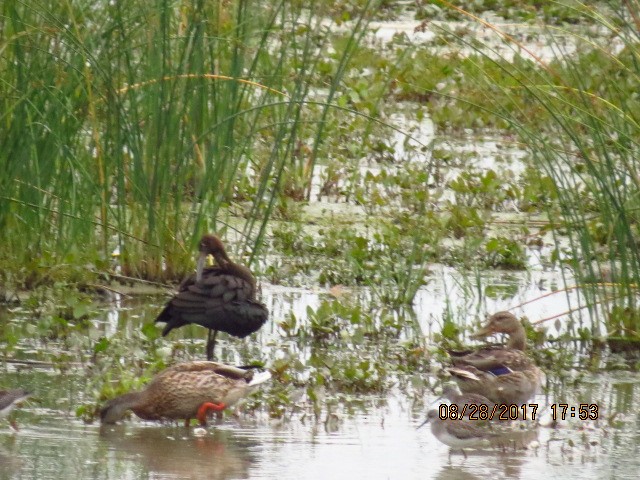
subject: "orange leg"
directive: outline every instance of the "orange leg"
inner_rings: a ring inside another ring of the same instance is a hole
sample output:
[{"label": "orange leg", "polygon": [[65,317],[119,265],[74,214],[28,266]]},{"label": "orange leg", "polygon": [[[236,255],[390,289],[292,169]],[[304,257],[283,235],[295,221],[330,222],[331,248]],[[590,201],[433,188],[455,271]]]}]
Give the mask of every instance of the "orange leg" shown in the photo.
[{"label": "orange leg", "polygon": [[206,426],[206,421],[207,415],[209,411],[220,411],[225,410],[226,406],[223,402],[218,404],[210,402],[204,402],[199,408],[196,417],[200,422],[200,426]]}]

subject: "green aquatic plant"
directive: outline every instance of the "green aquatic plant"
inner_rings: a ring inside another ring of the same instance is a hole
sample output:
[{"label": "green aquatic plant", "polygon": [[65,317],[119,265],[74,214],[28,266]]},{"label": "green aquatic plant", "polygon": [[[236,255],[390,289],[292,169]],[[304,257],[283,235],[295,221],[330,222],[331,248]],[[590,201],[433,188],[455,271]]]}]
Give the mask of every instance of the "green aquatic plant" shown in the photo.
[{"label": "green aquatic plant", "polygon": [[336,342],[343,342],[350,345],[357,345],[362,342],[369,341],[377,341],[386,342],[393,338],[398,338],[403,331],[411,332],[417,322],[411,311],[398,310],[393,307],[364,308],[363,304],[366,300],[355,297],[348,297],[340,293],[338,298],[330,299],[324,299],[317,308],[307,307],[305,318],[298,318],[293,312],[289,312],[279,325],[287,337],[313,343],[317,347],[328,346]]},{"label": "green aquatic plant", "polygon": [[[636,114],[639,71],[638,25],[633,6],[627,3],[586,5],[576,2],[566,6],[554,1],[541,9],[549,22],[565,24],[561,29],[547,29],[540,36],[558,55],[548,62],[530,48],[526,43],[499,26],[478,19],[473,13],[476,5],[457,8],[458,2],[443,2],[439,3],[444,12],[463,16],[490,29],[497,39],[515,47],[518,53],[494,48],[492,42],[478,43],[452,31],[456,45],[472,53],[465,55],[451,54],[450,77],[436,79],[438,87],[429,86],[417,92],[436,94],[443,125],[453,127],[463,121],[476,128],[502,128],[518,135],[519,143],[527,148],[530,168],[526,176],[534,181],[515,185],[513,199],[528,210],[540,206],[551,221],[546,230],[552,233],[557,250],[556,259],[573,264],[573,274],[584,296],[578,307],[587,307],[602,320],[591,324],[591,338],[600,338],[602,327],[608,327],[607,312],[622,305],[635,309],[640,278],[640,259],[637,248],[639,184],[635,166],[640,136]],[[522,267],[522,255],[519,247],[496,239],[487,244],[490,262]],[[605,37],[616,38],[614,42],[600,42],[584,36],[582,31],[566,24],[596,24]],[[599,277],[612,280],[613,294],[590,283]],[[458,237],[466,234],[461,220],[450,223]],[[582,317],[576,312],[577,328],[585,328]],[[416,88],[421,82],[409,82],[405,89]],[[561,42],[570,42],[570,53]],[[463,109],[468,117],[463,120]]]},{"label": "green aquatic plant", "polygon": [[387,388],[386,383],[388,380],[387,368],[385,364],[373,359],[363,358],[355,351],[349,354],[346,358],[341,358],[334,362],[330,360],[328,367],[328,375],[324,378],[324,382],[330,386],[332,390],[337,390],[345,393],[364,394],[362,393],[383,392]]},{"label": "green aquatic plant", "polygon": [[431,15],[441,16],[448,19],[462,20],[468,18],[470,14],[478,15],[489,12],[508,20],[514,20],[528,22],[543,22],[548,25],[579,24],[595,24],[595,19],[585,13],[591,4],[597,2],[561,1],[553,1],[549,2],[521,0],[487,0],[479,2],[470,2],[462,0],[437,0],[432,2],[436,8],[430,11]]},{"label": "green aquatic plant", "polygon": [[448,183],[448,187],[454,192],[456,205],[461,205],[486,209],[493,209],[502,205],[505,201],[513,199],[512,194],[513,191],[509,184],[509,180],[498,175],[493,169],[489,169],[482,172],[473,171],[468,169],[464,172]]},{"label": "green aquatic plant", "polygon": [[526,266],[526,259],[525,248],[520,240],[499,236],[497,237],[489,238],[485,245],[486,257],[485,259],[487,266],[496,268],[515,269],[524,269]]},{"label": "green aquatic plant", "polygon": [[483,231],[487,224],[486,215],[484,212],[475,207],[469,207],[451,202],[448,206],[445,228],[450,232],[454,238],[461,238],[471,236],[479,236]]}]

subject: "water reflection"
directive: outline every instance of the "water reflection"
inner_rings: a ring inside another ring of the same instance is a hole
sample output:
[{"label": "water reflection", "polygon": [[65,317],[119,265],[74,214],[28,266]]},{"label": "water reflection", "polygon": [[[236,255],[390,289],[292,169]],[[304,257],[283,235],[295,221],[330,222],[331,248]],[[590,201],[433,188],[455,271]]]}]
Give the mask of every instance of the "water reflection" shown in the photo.
[{"label": "water reflection", "polygon": [[437,480],[480,480],[482,477],[474,474],[471,472],[472,468],[467,468],[458,466],[448,465],[441,468],[441,469],[434,478]]},{"label": "water reflection", "polygon": [[[322,408],[313,412],[303,382],[298,386],[297,407],[291,407],[277,426],[258,416],[247,424],[228,417],[201,437],[183,428],[134,421],[100,431],[99,425],[85,425],[74,415],[78,406],[95,401],[89,385],[94,375],[87,356],[60,363],[39,362],[41,352],[52,352],[56,344],[34,344],[22,330],[21,311],[10,312],[4,327],[14,325],[21,338],[0,380],[2,386],[22,386],[35,392],[36,397],[14,413],[21,430],[15,433],[0,423],[0,479],[36,478],[55,479],[68,477],[113,479],[164,478],[245,478],[258,479],[291,478],[309,480],[332,478],[426,478],[449,479],[504,478],[523,480],[545,477],[590,479],[636,477],[640,462],[637,452],[640,441],[640,376],[628,371],[590,375],[563,372],[562,377],[549,372],[548,385],[549,398],[537,398],[541,413],[549,411],[549,403],[598,403],[602,417],[595,424],[571,420],[549,428],[513,432],[503,448],[467,452],[468,459],[457,453],[449,460],[449,448],[439,443],[428,430],[414,430],[436,395],[426,387],[438,382],[434,360],[434,376],[417,380],[410,370],[389,379],[397,385],[383,395],[337,394],[331,388],[315,390]],[[421,328],[408,327],[399,334],[399,341],[412,335],[426,336],[441,329],[445,309],[460,323],[475,321],[487,311],[496,311],[540,296],[539,278],[555,281],[550,273],[535,272],[499,282],[518,286],[516,295],[482,300],[464,296],[464,289],[452,270],[444,268],[438,273],[443,282],[432,282],[420,291],[414,306],[416,323],[410,312],[401,322],[404,326],[419,323]],[[221,358],[230,363],[242,363],[248,358],[264,358],[270,363],[279,358],[299,358],[303,363],[315,353],[314,346],[306,346],[294,336],[286,337],[278,325],[292,310],[300,322],[306,322],[306,306],[317,308],[327,292],[264,286],[263,299],[273,313],[272,321],[250,341],[221,339]],[[86,338],[97,338],[123,332],[138,336],[142,325],[153,321],[164,299],[157,297],[124,300],[94,320]],[[525,306],[520,312],[534,319],[567,308],[567,296],[555,295]],[[180,341],[200,355],[204,336],[196,328],[166,342],[169,347]],[[372,296],[367,290],[352,290],[362,301],[362,308],[371,313]],[[360,349],[336,356],[337,360],[357,358]],[[499,284],[497,278],[488,276],[481,279],[486,284]],[[460,299],[454,306],[447,298]]]},{"label": "water reflection", "polygon": [[423,418],[425,406],[435,400],[435,394],[428,393],[418,406],[401,394],[379,397],[359,396],[355,408],[335,407],[336,416],[313,418],[298,411],[276,425],[263,417],[241,420],[226,418],[201,437],[184,428],[134,421],[102,429],[95,425],[87,425],[56,408],[55,399],[72,381],[46,384],[52,396],[42,396],[42,405],[28,404],[16,412],[21,429],[15,433],[0,425],[0,479],[32,478],[53,479],[70,477],[112,479],[167,478],[271,479],[276,478],[316,479],[333,478],[416,478],[461,479],[486,478],[533,479],[542,477],[595,479],[604,478],[635,478],[640,464],[637,454],[640,401],[634,394],[640,386],[640,375],[624,372],[620,374],[601,374],[585,379],[582,388],[570,387],[558,392],[559,398],[572,404],[587,396],[601,403],[602,419],[591,423],[570,419],[551,428],[515,430],[505,437],[504,448],[467,450],[468,459],[457,453],[449,456],[449,448],[437,441],[429,431],[414,429]]},{"label": "water reflection", "polygon": [[235,479],[248,477],[251,466],[255,463],[255,441],[239,436],[228,430],[214,429],[201,436],[194,435],[194,430],[181,427],[170,428],[153,426],[148,426],[132,429],[130,425],[101,428],[99,448],[106,446],[105,456],[112,464],[118,464],[128,470],[142,466],[146,475],[153,476],[186,479],[196,478]]},{"label": "water reflection", "polygon": [[[8,451],[4,447],[0,446],[0,480],[8,479],[19,472],[22,465],[22,462],[20,458],[13,455]],[[15,436],[11,442],[15,443]]]}]

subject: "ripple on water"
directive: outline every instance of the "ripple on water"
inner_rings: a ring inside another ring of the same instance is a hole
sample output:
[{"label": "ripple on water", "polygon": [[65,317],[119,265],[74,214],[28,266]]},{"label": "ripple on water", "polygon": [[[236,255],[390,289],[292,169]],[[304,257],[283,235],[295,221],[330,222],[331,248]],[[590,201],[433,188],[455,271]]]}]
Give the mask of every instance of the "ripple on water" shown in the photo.
[{"label": "ripple on water", "polygon": [[[636,478],[640,463],[637,453],[640,437],[637,426],[640,407],[636,393],[640,388],[640,376],[626,372],[622,375],[609,374],[595,375],[583,387],[567,394],[566,401],[577,403],[580,395],[591,395],[591,401],[601,402],[603,418],[597,422],[565,421],[556,428],[539,428],[535,433],[538,447],[525,450],[469,450],[467,459],[455,452],[449,460],[449,449],[434,438],[427,427],[415,430],[425,415],[398,393],[388,396],[383,403],[378,396],[363,404],[365,408],[351,415],[342,412],[316,423],[312,417],[293,416],[289,421],[275,423],[264,417],[235,418],[228,416],[200,437],[180,426],[159,425],[132,420],[116,426],[102,429],[97,425],[86,425],[75,419],[42,407],[25,405],[19,412],[20,432],[14,433],[3,425],[0,429],[0,457],[6,478],[54,479],[71,477],[86,478],[250,478],[254,479],[397,478],[506,478],[521,479],[556,478],[567,479]],[[620,425],[610,426],[608,421],[615,410]],[[436,399],[427,397],[425,405]]]}]

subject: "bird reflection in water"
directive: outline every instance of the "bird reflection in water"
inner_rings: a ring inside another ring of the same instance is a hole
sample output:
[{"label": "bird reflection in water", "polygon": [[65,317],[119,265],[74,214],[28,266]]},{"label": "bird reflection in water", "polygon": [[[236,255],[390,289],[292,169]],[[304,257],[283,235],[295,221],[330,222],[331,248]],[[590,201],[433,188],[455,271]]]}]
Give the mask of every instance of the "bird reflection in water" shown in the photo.
[{"label": "bird reflection in water", "polygon": [[112,426],[100,429],[100,437],[108,446],[110,451],[114,451],[119,463],[129,461],[131,471],[137,470],[142,464],[149,474],[189,479],[196,478],[234,479],[248,477],[250,468],[256,461],[254,452],[258,443],[228,431],[217,429],[201,437],[181,428],[166,428],[148,427],[137,429],[132,435],[130,425],[125,433],[123,426]]}]

